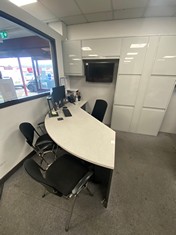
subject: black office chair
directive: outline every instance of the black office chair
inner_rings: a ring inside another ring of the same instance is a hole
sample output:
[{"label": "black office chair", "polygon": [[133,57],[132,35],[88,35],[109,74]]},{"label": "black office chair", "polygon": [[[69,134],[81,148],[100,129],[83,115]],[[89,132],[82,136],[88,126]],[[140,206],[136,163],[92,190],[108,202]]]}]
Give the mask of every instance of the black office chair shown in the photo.
[{"label": "black office chair", "polygon": [[92,113],[93,114],[91,115],[97,119],[102,122],[107,108],[107,102],[105,100],[97,99],[94,106]]},{"label": "black office chair", "polygon": [[[31,123],[25,122],[24,122],[19,125],[19,129],[26,139],[26,142],[33,148],[36,153],[41,159],[41,165],[44,160],[48,166],[49,165],[47,161],[45,160],[44,155],[50,152],[54,154],[54,155],[56,159],[56,154],[58,146],[57,146],[49,136],[48,134],[44,134],[40,135],[36,130]],[[36,136],[36,140],[35,142],[35,138]]]},{"label": "black office chair", "polygon": [[78,195],[85,187],[91,196],[94,195],[90,191],[87,186],[88,181],[91,177],[93,175],[93,171],[91,171],[78,160],[78,159],[71,155],[66,154],[58,158],[53,162],[45,172],[45,174],[41,173],[44,171],[33,159],[27,159],[24,163],[24,167],[27,173],[35,180],[39,183],[43,185],[47,191],[42,197],[46,196],[47,192],[52,193],[60,197],[64,197],[68,199],[74,198],[70,213],[66,221],[65,230],[68,231],[74,207]]}]

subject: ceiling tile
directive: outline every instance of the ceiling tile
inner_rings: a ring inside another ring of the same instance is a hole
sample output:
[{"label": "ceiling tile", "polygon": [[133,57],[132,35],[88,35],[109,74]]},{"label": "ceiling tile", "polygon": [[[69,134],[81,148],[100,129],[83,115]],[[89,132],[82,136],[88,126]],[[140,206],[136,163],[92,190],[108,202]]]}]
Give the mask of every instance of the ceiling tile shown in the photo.
[{"label": "ceiling tile", "polygon": [[111,20],[113,19],[113,15],[112,11],[107,11],[109,12],[103,12],[90,14],[86,14],[85,17],[87,18],[88,22],[92,22],[101,21]]},{"label": "ceiling tile", "polygon": [[144,17],[170,17],[175,15],[176,8],[175,7],[163,6],[158,6],[156,7],[149,7],[145,10]]},{"label": "ceiling tile", "polygon": [[44,7],[41,3],[37,2],[38,3],[30,4],[20,7],[32,15],[40,20],[44,21],[53,19],[57,19],[57,18],[54,14]]},{"label": "ceiling tile", "polygon": [[67,25],[71,25],[78,24],[87,23],[87,22],[84,16],[80,15],[76,15],[78,16],[63,17],[60,19]]},{"label": "ceiling tile", "polygon": [[149,0],[112,0],[113,9],[115,10],[120,9],[136,8],[146,7],[145,6],[147,5],[148,1]]},{"label": "ceiling tile", "polygon": [[127,9],[114,11],[114,19],[128,19],[132,18],[131,19],[143,17],[145,10],[145,8],[137,8],[133,9]]},{"label": "ceiling tile", "polygon": [[170,6],[176,6],[176,1],[174,0],[149,0],[148,6],[167,6],[165,5]]},{"label": "ceiling tile", "polygon": [[37,0],[40,2],[48,9],[58,17],[60,18],[61,17],[77,15],[80,15],[81,13],[81,12],[74,0]]},{"label": "ceiling tile", "polygon": [[85,13],[90,13],[101,12],[110,11],[112,10],[111,1],[112,0],[75,0],[80,8],[82,12],[82,13],[87,14]]}]

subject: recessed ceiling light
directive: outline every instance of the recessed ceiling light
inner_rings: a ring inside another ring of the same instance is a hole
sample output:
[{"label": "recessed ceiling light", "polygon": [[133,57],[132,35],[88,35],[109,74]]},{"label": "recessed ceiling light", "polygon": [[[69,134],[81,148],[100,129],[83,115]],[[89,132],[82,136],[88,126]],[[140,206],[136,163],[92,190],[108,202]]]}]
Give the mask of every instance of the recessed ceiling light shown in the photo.
[{"label": "recessed ceiling light", "polygon": [[127,53],[127,55],[137,55],[139,53],[137,52],[131,52]]},{"label": "recessed ceiling light", "polygon": [[87,56],[97,57],[99,55],[95,54],[90,54]]},{"label": "recessed ceiling light", "polygon": [[173,56],[165,56],[162,58],[176,58],[176,55],[171,55]]},{"label": "recessed ceiling light", "polygon": [[82,50],[85,51],[90,51],[93,50],[89,47],[82,47]]},{"label": "recessed ceiling light", "polygon": [[19,7],[33,3],[36,3],[38,1],[36,0],[8,0]]},{"label": "recessed ceiling light", "polygon": [[125,57],[125,60],[131,60],[135,58],[132,57]]},{"label": "recessed ceiling light", "polygon": [[131,44],[130,48],[142,48],[146,46],[148,44],[144,43],[139,43],[141,44]]},{"label": "recessed ceiling light", "polygon": [[75,61],[80,61],[82,59],[76,58],[71,59]]}]

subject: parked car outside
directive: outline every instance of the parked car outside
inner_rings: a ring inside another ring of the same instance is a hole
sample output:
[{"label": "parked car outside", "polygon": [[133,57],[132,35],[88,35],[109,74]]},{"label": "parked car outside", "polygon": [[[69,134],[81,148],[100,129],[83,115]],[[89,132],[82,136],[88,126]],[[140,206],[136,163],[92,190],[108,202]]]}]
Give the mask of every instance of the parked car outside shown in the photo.
[{"label": "parked car outside", "polygon": [[[48,78],[43,78],[45,79],[40,78],[42,79],[37,79],[38,87],[39,90],[47,90],[45,91],[49,90],[48,91],[53,87],[55,86],[55,82],[54,79],[49,80]],[[36,92],[38,91],[37,88],[36,80],[34,79],[30,81],[27,84],[27,89],[32,92]]]}]

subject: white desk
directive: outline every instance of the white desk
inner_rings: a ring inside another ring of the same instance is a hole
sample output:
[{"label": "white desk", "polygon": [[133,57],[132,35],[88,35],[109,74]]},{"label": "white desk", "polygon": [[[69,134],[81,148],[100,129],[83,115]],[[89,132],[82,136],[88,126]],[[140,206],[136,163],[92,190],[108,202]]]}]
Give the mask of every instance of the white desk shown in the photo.
[{"label": "white desk", "polygon": [[[57,120],[58,117],[53,117],[49,118],[47,114],[45,121],[45,126],[48,133],[53,140],[57,144],[68,152],[79,158],[91,163],[92,163],[96,166],[110,170],[110,176],[107,177],[112,177],[112,170],[114,169],[115,149],[115,137],[116,135],[114,131],[93,117],[82,109],[80,108],[87,102],[83,101],[79,101],[75,105],[70,103],[66,104],[70,111],[72,115],[71,117],[65,117],[62,111],[63,110],[59,110],[59,116],[64,118],[60,121]],[[108,196],[106,196],[106,205],[107,207]],[[110,184],[109,186],[108,194],[109,196]]]}]

